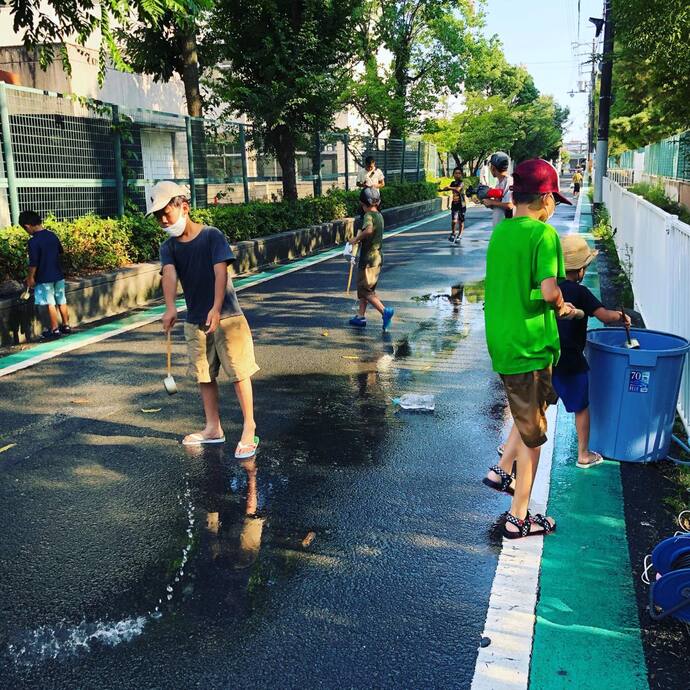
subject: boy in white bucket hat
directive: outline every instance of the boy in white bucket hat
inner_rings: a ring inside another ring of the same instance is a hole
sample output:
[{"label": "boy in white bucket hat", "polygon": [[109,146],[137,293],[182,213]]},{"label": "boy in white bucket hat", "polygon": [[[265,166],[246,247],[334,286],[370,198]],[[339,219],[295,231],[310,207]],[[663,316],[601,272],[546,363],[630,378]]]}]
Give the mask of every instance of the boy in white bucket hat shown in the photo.
[{"label": "boy in white bucket hat", "polygon": [[219,414],[219,395],[217,379],[221,366],[233,383],[243,416],[243,431],[235,452],[235,458],[244,459],[255,455],[259,440],[255,433],[251,376],[259,370],[255,360],[252,335],[238,302],[227,267],[235,258],[225,236],[219,229],[194,222],[189,217],[190,208],[188,189],[170,181],[161,181],[154,186],[147,199],[147,215],[153,215],[169,237],[159,248],[162,267],[162,283],[166,306],[162,320],[164,329],[167,333],[177,321],[176,295],[178,278],[181,283],[187,307],[187,314],[184,331],[189,357],[189,373],[198,382],[207,424],[202,431],[189,434],[182,441],[186,446],[225,442]]},{"label": "boy in white bucket hat", "polygon": [[572,234],[561,238],[566,274],[566,279],[558,283],[564,299],[585,313],[584,319],[557,322],[561,347],[561,355],[553,370],[552,384],[567,411],[575,414],[578,442],[578,454],[577,467],[584,469],[600,464],[603,460],[600,454],[588,448],[590,428],[588,385],[588,373],[589,367],[584,355],[587,333],[587,317],[593,316],[606,324],[619,322],[630,325],[630,318],[621,311],[606,309],[593,293],[581,284],[587,268],[599,252],[592,249],[582,235]]}]

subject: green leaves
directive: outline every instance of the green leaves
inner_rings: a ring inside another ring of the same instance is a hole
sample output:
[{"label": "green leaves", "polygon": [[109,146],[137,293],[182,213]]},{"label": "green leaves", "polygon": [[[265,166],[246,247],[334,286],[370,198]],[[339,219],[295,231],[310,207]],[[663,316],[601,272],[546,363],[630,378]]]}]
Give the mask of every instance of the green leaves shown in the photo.
[{"label": "green leaves", "polygon": [[[351,36],[350,25],[363,8],[362,0],[303,0],[296,2],[285,0],[218,0],[211,15],[205,40],[208,50],[206,58],[213,64],[223,65],[206,81],[218,104],[229,117],[243,112],[252,123],[252,136],[257,147],[275,153],[285,171],[294,169],[295,143],[300,136],[330,129],[340,108],[356,46]],[[284,197],[296,198],[294,175],[283,175]]]},{"label": "green leaves", "polygon": [[568,108],[562,108],[549,96],[540,96],[531,103],[516,105],[498,95],[467,94],[465,110],[455,115],[449,120],[437,120],[429,126],[425,139],[436,144],[438,151],[453,154],[459,163],[468,162],[471,169],[480,161],[496,150],[510,151],[512,157],[517,161],[535,157],[556,158],[562,141],[563,129],[568,117]]},{"label": "green leaves", "polygon": [[95,44],[99,61],[99,80],[104,80],[106,68],[111,61],[118,69],[129,71],[115,38],[113,27],[118,26],[126,30],[133,17],[145,24],[156,25],[166,11],[181,16],[198,13],[198,8],[206,5],[208,0],[99,0],[9,0],[5,3],[9,8],[14,31],[23,35],[24,45],[30,49],[38,48],[40,65],[45,70],[57,57],[61,60],[67,72],[72,71],[65,44],[75,41],[80,46]]},{"label": "green leaves", "polygon": [[690,4],[685,0],[614,0],[613,6],[615,34],[612,119],[611,123],[612,147],[613,152],[638,147],[690,127],[690,71],[687,66],[690,62]]}]

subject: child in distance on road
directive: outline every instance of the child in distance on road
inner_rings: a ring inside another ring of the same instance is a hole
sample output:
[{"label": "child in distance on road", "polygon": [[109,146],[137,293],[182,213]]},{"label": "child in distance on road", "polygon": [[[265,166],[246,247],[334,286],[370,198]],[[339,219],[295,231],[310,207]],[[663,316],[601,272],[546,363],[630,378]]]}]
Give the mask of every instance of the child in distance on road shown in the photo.
[{"label": "child in distance on road", "polygon": [[458,245],[464,230],[464,225],[466,210],[466,203],[464,185],[462,178],[462,172],[461,168],[457,167],[453,170],[453,179],[449,185],[439,191],[452,191],[451,216],[451,232],[448,240]]},{"label": "child in distance on road", "polygon": [[[38,213],[28,210],[20,212],[19,225],[31,236],[28,243],[29,263],[29,270],[26,282],[27,288],[34,288],[34,302],[47,327],[42,332],[42,339],[57,338],[64,334],[69,334],[73,331],[69,325],[69,317],[66,298],[64,274],[61,267],[59,256],[65,253],[59,239],[53,232],[44,228],[42,219]],[[58,328],[58,310],[63,324]]]},{"label": "child in distance on road", "polygon": [[578,456],[577,467],[585,469],[604,462],[602,456],[588,449],[590,424],[588,388],[588,373],[589,367],[584,356],[587,330],[587,317],[593,316],[607,324],[622,322],[630,326],[630,318],[622,312],[606,309],[590,290],[581,284],[588,266],[597,255],[599,251],[592,250],[581,235],[574,234],[563,237],[562,244],[567,278],[559,283],[564,299],[585,313],[585,319],[558,322],[561,350],[561,354],[553,372],[553,386],[568,412],[575,414],[576,425],[578,437]]},{"label": "child in distance on road", "polygon": [[350,242],[352,245],[361,244],[358,262],[357,285],[357,295],[359,299],[359,310],[358,315],[349,320],[350,325],[361,328],[366,326],[366,310],[369,303],[381,314],[383,330],[386,331],[394,315],[394,309],[384,306],[376,294],[376,290],[383,261],[383,254],[382,250],[384,219],[378,209],[380,202],[380,194],[377,188],[367,187],[360,192],[360,201],[364,214],[362,228]]},{"label": "child in distance on road", "polygon": [[[536,159],[523,162],[515,169],[512,199],[516,209],[515,217],[504,220],[495,227],[488,247],[485,289],[485,318],[487,343],[493,367],[502,379],[513,420],[513,425],[499,465],[491,467],[484,483],[494,489],[514,494],[503,528],[504,537],[513,539],[552,532],[556,527],[554,519],[539,514],[531,515],[528,508],[541,447],[546,441],[546,408],[558,400],[552,385],[551,367],[558,359],[560,350],[556,318],[572,318],[577,314],[573,305],[566,302],[557,282],[566,277],[558,232],[547,222],[559,202],[571,203],[559,194],[558,173],[547,161]],[[513,474],[513,461],[517,469]]]},{"label": "child in distance on road", "polygon": [[251,376],[259,370],[255,360],[252,335],[238,302],[232,282],[227,273],[228,264],[235,259],[226,238],[220,230],[193,222],[189,217],[190,208],[187,189],[173,182],[165,181],[155,185],[148,200],[147,215],[153,215],[169,237],[160,247],[163,290],[167,309],[162,318],[164,330],[168,333],[177,320],[176,296],[178,277],[182,286],[187,307],[187,315],[184,332],[189,358],[189,375],[195,378],[199,386],[206,419],[205,428],[200,432],[189,434],[182,441],[185,446],[225,442],[219,412],[219,395],[217,379],[221,366],[233,383],[243,416],[243,431],[235,452],[237,460],[255,456],[259,441],[255,430]]}]

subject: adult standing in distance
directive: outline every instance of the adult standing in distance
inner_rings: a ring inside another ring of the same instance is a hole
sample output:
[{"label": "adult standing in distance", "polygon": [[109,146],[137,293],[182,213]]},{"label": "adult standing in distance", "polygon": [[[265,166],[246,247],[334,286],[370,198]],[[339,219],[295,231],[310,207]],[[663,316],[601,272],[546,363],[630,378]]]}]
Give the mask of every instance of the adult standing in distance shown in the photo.
[{"label": "adult standing in distance", "polygon": [[510,161],[509,157],[505,152],[499,151],[492,155],[489,162],[491,173],[497,180],[496,187],[502,190],[503,194],[500,200],[496,199],[484,199],[482,202],[484,206],[492,209],[492,226],[494,227],[500,222],[506,218],[513,218],[514,206],[511,199],[511,189],[513,182],[512,178],[508,172]]},{"label": "adult standing in distance", "polygon": [[383,172],[377,168],[375,159],[372,155],[365,158],[365,167],[358,173],[357,182],[357,186],[361,188],[370,188],[380,189],[385,186],[385,178]]}]

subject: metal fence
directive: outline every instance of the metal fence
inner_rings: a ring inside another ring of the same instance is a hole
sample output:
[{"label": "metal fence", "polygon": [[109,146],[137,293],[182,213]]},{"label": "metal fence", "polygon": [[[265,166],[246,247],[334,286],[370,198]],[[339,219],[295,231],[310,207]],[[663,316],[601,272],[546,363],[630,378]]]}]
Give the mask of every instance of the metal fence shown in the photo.
[{"label": "metal fence", "polygon": [[[615,240],[621,264],[628,275],[635,295],[636,307],[642,315],[648,328],[669,332],[690,339],[690,281],[687,274],[690,269],[690,226],[642,198],[630,192],[608,177],[604,177],[603,200],[610,214],[612,225],[616,229]],[[690,365],[686,360],[679,398],[678,409],[686,429],[690,433]]]},{"label": "metal fence", "polygon": [[635,151],[626,151],[619,155],[609,158],[608,169],[616,171],[630,171],[637,170],[648,175],[681,180],[690,180],[690,130],[646,146]]},{"label": "metal fence", "polygon": [[[16,222],[20,210],[29,208],[43,214],[51,213],[60,218],[73,218],[90,212],[103,216],[119,216],[128,208],[144,210],[147,190],[159,180],[170,179],[190,186],[193,206],[279,199],[282,193],[282,170],[274,157],[263,152],[250,125],[234,122],[220,122],[149,110],[128,108],[77,97],[0,83],[0,227]],[[438,159],[434,145],[411,138],[407,140],[377,139],[340,133],[325,133],[304,139],[296,161],[297,184],[299,197],[325,194],[329,188],[353,189],[365,156],[373,154],[388,183],[421,180],[438,174]]]}]

